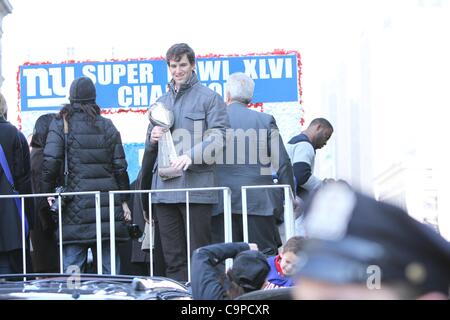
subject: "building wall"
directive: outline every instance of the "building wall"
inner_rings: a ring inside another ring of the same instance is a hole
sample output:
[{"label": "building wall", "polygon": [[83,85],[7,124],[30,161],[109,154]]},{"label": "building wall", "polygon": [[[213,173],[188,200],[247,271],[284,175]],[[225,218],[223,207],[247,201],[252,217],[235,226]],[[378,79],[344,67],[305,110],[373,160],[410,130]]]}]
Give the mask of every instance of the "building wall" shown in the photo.
[{"label": "building wall", "polygon": [[3,33],[2,22],[3,24],[3,18],[7,15],[12,12],[12,7],[8,0],[0,0],[0,87],[1,87],[4,80],[4,78],[2,72],[2,47],[1,40]]},{"label": "building wall", "polygon": [[[377,9],[368,7],[373,12],[359,30],[359,36],[353,36],[353,42],[333,51],[335,69],[324,75],[320,83],[322,87],[321,104],[323,113],[328,114],[336,129],[332,148],[327,147],[332,154],[332,165],[335,169],[335,177],[347,180],[354,186],[374,195],[379,199],[389,201],[407,210],[411,216],[422,222],[435,223],[450,240],[449,186],[446,178],[450,176],[446,154],[448,118],[447,113],[450,102],[448,91],[450,84],[450,49],[446,43],[450,35],[450,5],[448,0],[427,0],[407,1],[400,0],[376,2]],[[320,174],[325,174],[326,166],[320,165]]]}]

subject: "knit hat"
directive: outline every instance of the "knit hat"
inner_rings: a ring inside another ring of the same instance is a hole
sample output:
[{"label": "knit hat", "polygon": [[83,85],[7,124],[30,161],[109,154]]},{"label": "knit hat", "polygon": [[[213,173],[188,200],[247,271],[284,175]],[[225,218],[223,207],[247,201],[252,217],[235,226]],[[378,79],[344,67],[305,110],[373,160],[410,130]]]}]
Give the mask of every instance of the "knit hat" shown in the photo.
[{"label": "knit hat", "polygon": [[72,102],[95,102],[96,96],[96,89],[94,84],[90,78],[86,77],[81,77],[74,80],[71,85],[70,89],[70,93],[69,100]]}]

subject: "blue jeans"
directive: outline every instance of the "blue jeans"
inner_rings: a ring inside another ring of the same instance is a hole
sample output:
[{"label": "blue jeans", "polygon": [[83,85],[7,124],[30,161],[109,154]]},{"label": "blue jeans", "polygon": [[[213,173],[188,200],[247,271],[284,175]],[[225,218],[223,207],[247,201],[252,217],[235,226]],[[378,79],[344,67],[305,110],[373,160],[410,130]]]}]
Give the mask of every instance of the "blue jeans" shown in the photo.
[{"label": "blue jeans", "polygon": [[[94,264],[98,263],[97,262],[96,255],[96,245],[72,244],[68,244],[63,246],[63,258],[64,272],[67,272],[68,266],[75,265],[79,267],[81,273],[84,273],[86,269],[88,249],[91,248],[93,253],[94,259]],[[102,267],[103,274],[111,274],[110,243],[105,241],[106,242],[102,242]],[[117,249],[116,252],[116,274],[120,274],[120,258]]]}]

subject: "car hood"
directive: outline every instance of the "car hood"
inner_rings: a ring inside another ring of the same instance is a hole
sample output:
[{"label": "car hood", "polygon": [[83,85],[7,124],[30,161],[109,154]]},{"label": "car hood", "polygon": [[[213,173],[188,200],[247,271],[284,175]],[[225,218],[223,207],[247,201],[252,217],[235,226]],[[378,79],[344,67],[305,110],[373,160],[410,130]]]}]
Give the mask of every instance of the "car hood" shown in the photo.
[{"label": "car hood", "polygon": [[4,275],[0,276],[0,299],[5,300],[191,300],[192,298],[189,288],[183,284],[168,278],[160,277],[140,277],[101,275],[85,275],[37,274],[29,274],[27,275]]}]

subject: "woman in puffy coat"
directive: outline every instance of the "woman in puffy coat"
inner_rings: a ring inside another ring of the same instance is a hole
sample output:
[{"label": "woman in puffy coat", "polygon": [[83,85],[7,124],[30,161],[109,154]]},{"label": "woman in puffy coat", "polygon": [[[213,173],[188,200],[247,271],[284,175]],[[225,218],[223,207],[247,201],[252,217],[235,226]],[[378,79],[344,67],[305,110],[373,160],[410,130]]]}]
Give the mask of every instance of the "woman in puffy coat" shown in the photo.
[{"label": "woman in puffy coat", "polygon": [[[127,170],[127,164],[120,134],[110,119],[105,118],[100,115],[100,109],[96,103],[96,90],[91,78],[81,77],[73,81],[70,88],[69,104],[64,106],[59,115],[51,124],[44,151],[42,186],[44,192],[53,192],[57,186],[57,181],[64,181],[64,177],[60,176],[64,166],[64,119],[68,125],[67,151],[68,169],[68,181],[65,192],[101,191],[101,226],[103,273],[111,273],[110,248],[109,202],[108,191],[117,190],[129,190],[130,186]],[[96,222],[95,195],[78,195],[64,197],[62,212],[63,261],[65,273],[69,266],[77,265],[83,273],[86,266],[88,249],[92,248],[95,264],[96,244]],[[120,242],[128,239],[125,221],[131,221],[131,213],[127,204],[128,195],[115,195],[115,240]],[[120,264],[119,257],[116,251],[116,272],[120,274]],[[55,200],[49,197],[49,201]]]}]

